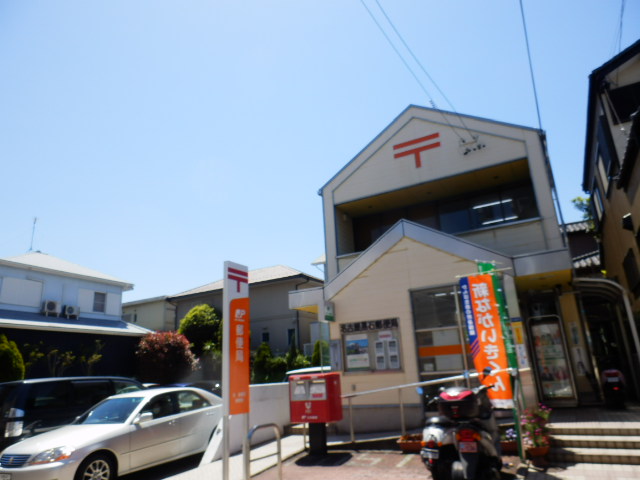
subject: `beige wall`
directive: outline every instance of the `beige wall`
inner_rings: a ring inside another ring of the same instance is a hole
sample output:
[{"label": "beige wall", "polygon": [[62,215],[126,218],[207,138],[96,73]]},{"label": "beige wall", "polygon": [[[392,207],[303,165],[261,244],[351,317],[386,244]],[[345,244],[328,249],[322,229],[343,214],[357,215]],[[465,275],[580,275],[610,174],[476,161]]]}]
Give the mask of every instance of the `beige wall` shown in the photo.
[{"label": "beige wall", "polygon": [[513,225],[506,225],[499,228],[489,229],[461,234],[460,237],[477,244],[489,248],[495,248],[497,244],[500,248],[500,252],[509,255],[518,255],[531,252],[548,250],[548,243],[543,230],[543,223],[538,220],[533,220]]},{"label": "beige wall", "polygon": [[[284,354],[288,349],[288,329],[295,329],[299,331],[300,340],[304,343],[309,340],[309,325],[318,319],[314,314],[305,314],[289,309],[289,292],[298,289],[303,289],[319,287],[323,284],[314,280],[307,282],[301,278],[295,278],[291,280],[258,283],[250,285],[251,317],[251,345],[255,350],[262,342],[262,333],[269,333],[269,343],[274,354]],[[205,303],[213,306],[222,316],[222,290],[216,290],[196,295],[186,296],[182,298],[174,297],[174,301],[177,305],[177,318],[178,322],[195,306]]]},{"label": "beige wall", "polygon": [[578,371],[577,365],[578,361],[578,354],[582,359],[585,367],[591,372],[593,371],[585,338],[582,322],[578,308],[578,303],[577,294],[573,292],[568,292],[559,296],[559,302],[568,351],[568,354],[572,361],[573,369],[577,392],[579,397],[592,392],[592,387],[584,371]]},{"label": "beige wall", "polygon": [[[337,257],[352,251],[353,241],[349,218],[336,210],[336,205],[414,186],[525,158],[528,160],[529,172],[534,188],[540,218],[536,226],[530,225],[521,229],[501,225],[483,232],[478,232],[468,235],[476,236],[481,243],[495,250],[520,254],[540,250],[553,250],[564,248],[552,195],[546,157],[542,142],[536,130],[465,116],[465,124],[474,134],[478,135],[485,148],[467,155],[461,153],[459,135],[470,137],[465,128],[453,129],[443,120],[444,116],[451,125],[459,126],[461,121],[458,117],[434,110],[411,107],[340,171],[322,190],[328,279],[334,278],[340,271]],[[412,156],[395,159],[393,146],[435,132],[439,132],[441,147],[421,153],[423,167],[417,169]],[[528,237],[535,240],[528,247],[523,240]],[[510,180],[505,177],[504,184]]]},{"label": "beige wall", "polygon": [[[456,276],[474,272],[476,268],[475,264],[431,248],[405,237],[388,252],[333,298],[335,309],[336,323],[331,324],[331,339],[341,338],[338,324],[398,317],[401,343],[402,371],[397,373],[390,372],[364,373],[347,372],[343,375],[342,386],[344,393],[368,390],[419,381],[413,321],[409,290],[416,288],[457,283]],[[398,403],[398,392],[392,392],[363,397],[353,402],[366,404],[377,403]],[[416,393],[407,391],[406,396],[407,400],[417,403],[421,401]]]},{"label": "beige wall", "polygon": [[127,320],[140,326],[156,331],[164,331],[175,330],[175,307],[163,299],[155,299],[148,302],[140,303],[135,303],[132,305],[123,305],[123,314]]}]

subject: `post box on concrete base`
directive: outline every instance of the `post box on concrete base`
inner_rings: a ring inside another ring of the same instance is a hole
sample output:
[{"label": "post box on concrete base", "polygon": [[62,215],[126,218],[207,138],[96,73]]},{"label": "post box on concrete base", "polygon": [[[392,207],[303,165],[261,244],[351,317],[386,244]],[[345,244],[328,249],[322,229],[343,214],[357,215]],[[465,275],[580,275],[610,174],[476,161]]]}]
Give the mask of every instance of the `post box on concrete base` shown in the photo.
[{"label": "post box on concrete base", "polygon": [[336,422],[342,420],[342,404],[341,399],[340,376],[338,372],[327,373],[294,375],[289,378],[290,400],[290,417],[291,423],[309,423],[310,439],[310,454],[326,454],[326,423]]}]

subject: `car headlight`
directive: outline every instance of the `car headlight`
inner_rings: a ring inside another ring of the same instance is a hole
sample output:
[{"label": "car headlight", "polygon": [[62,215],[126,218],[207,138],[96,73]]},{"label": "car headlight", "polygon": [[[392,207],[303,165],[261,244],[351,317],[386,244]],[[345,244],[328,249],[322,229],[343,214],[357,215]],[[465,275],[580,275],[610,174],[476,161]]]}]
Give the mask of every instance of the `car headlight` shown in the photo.
[{"label": "car headlight", "polygon": [[28,462],[31,465],[35,465],[51,463],[61,461],[69,458],[75,450],[73,447],[67,446],[63,446],[50,449],[42,452],[34,456],[32,460]]}]

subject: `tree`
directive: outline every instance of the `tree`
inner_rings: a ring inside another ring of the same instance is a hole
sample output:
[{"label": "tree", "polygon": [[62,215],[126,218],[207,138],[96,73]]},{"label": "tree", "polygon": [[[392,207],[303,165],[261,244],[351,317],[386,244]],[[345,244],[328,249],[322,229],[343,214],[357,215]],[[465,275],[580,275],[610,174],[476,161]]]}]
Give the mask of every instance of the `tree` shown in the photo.
[{"label": "tree", "polygon": [[216,347],[213,342],[206,342],[203,348],[203,352],[199,359],[203,373],[203,377],[207,379],[221,380],[222,376],[222,351]]},{"label": "tree", "polygon": [[312,366],[329,365],[330,363],[330,356],[328,343],[324,340],[319,340],[315,343],[311,361]]},{"label": "tree", "polygon": [[572,199],[571,201],[575,208],[582,213],[582,219],[589,222],[591,225],[593,222],[593,217],[591,207],[591,198],[578,196]]},{"label": "tree", "polygon": [[31,344],[25,343],[22,347],[22,351],[23,359],[25,359],[25,376],[28,375],[32,367],[40,362],[45,356],[42,350],[44,349],[44,344],[41,340],[38,344]]},{"label": "tree", "polygon": [[209,305],[205,304],[201,304],[192,308],[180,322],[178,333],[183,335],[190,341],[192,350],[198,358],[202,355],[205,345],[209,342],[213,343],[213,350],[221,350],[222,342],[222,321],[215,309]]},{"label": "tree", "polygon": [[71,351],[62,351],[58,348],[52,346],[45,355],[49,372],[52,377],[59,377],[63,375],[64,371],[68,369],[76,360],[76,355]]},{"label": "tree", "polygon": [[309,367],[311,364],[307,357],[300,352],[293,341],[291,343],[289,350],[285,356],[287,371],[292,370]]},{"label": "tree", "polygon": [[253,363],[252,376],[252,383],[268,383],[269,369],[270,363],[273,357],[270,346],[265,342],[263,342],[256,351]]},{"label": "tree", "polygon": [[143,337],[140,341],[135,352],[138,362],[139,379],[144,382],[150,382],[162,384],[175,383],[185,378],[192,372],[198,369],[199,363],[190,348],[188,339],[183,335],[176,332],[153,332]]},{"label": "tree", "polygon": [[84,371],[85,375],[92,375],[94,365],[100,361],[103,357],[100,351],[104,348],[105,344],[96,338],[93,351],[89,349],[85,348],[82,349],[82,352],[78,358],[78,361]]},{"label": "tree", "polygon": [[0,334],[0,365],[3,365],[0,369],[0,382],[3,382],[23,379],[25,374],[25,367],[23,358],[15,342],[9,340],[4,334]]}]

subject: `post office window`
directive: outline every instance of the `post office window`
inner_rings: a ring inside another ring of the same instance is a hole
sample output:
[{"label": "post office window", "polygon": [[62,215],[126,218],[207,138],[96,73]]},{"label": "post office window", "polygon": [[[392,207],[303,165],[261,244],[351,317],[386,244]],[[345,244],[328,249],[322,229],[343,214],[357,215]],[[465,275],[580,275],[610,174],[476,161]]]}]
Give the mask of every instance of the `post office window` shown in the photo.
[{"label": "post office window", "polygon": [[374,371],[397,370],[402,368],[401,360],[399,328],[397,319],[382,320],[351,323],[341,325],[345,371]]}]

